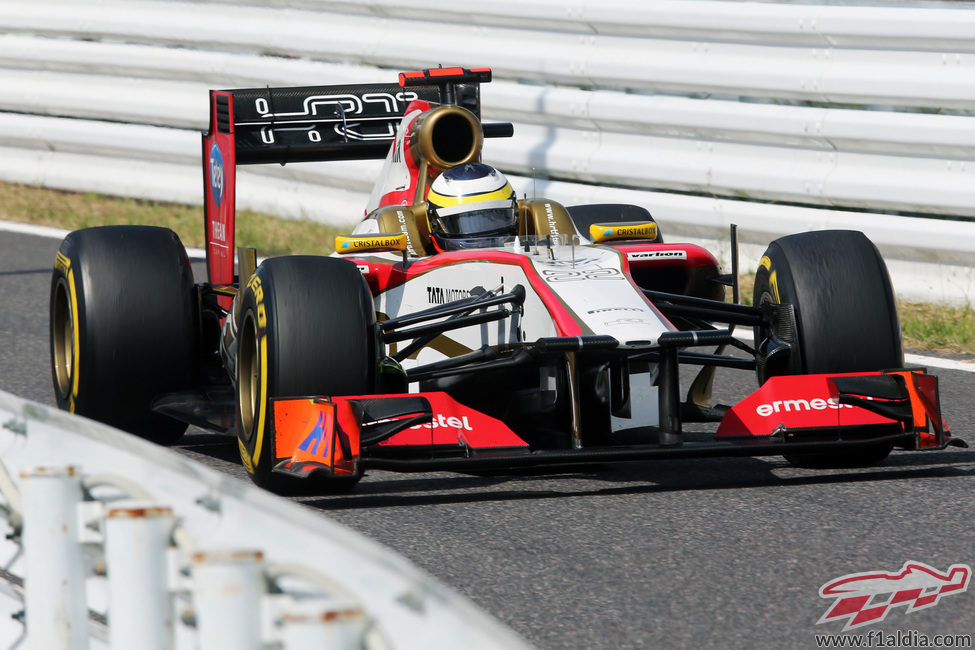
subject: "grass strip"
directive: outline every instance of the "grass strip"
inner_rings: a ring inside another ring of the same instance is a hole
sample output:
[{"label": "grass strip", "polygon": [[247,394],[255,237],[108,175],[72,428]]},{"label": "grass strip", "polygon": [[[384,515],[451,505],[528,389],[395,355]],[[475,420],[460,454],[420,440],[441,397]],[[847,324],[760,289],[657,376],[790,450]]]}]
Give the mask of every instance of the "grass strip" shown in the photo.
[{"label": "grass strip", "polygon": [[[109,197],[93,193],[75,193],[0,182],[0,220],[56,227],[71,230],[95,226],[125,224],[166,226],[176,232],[186,247],[204,247],[203,207],[128,198]],[[256,247],[262,256],[293,253],[326,255],[334,251],[334,235],[348,233],[349,228],[339,228],[309,221],[284,219],[247,210],[239,210],[236,216],[236,246]]]}]

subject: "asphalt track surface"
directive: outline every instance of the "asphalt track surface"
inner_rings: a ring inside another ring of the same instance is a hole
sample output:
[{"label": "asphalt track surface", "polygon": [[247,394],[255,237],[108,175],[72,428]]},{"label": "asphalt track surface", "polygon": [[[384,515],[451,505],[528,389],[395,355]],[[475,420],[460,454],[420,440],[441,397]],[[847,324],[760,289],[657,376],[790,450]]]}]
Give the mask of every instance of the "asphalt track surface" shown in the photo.
[{"label": "asphalt track surface", "polygon": [[[817,634],[840,633],[842,623],[816,623],[832,602],[818,596],[819,586],[842,575],[871,571],[897,572],[907,561],[919,561],[943,571],[953,564],[975,565],[972,497],[975,492],[975,451],[950,449],[942,452],[895,452],[881,467],[847,470],[799,470],[777,457],[636,462],[543,473],[483,477],[448,473],[408,475],[371,471],[350,495],[298,498],[308,508],[351,527],[392,548],[465,595],[541,648],[814,648]],[[57,240],[0,231],[0,389],[53,405],[47,331],[49,281]],[[906,614],[904,606],[892,608],[883,622],[852,631],[863,635],[912,630],[929,636],[951,634],[975,635],[975,590],[944,597],[936,606]],[[956,437],[975,442],[975,373],[940,369],[943,409]],[[191,428],[177,450],[245,481],[232,440]],[[755,388],[751,374],[728,372],[718,382],[719,397],[728,402]]]}]

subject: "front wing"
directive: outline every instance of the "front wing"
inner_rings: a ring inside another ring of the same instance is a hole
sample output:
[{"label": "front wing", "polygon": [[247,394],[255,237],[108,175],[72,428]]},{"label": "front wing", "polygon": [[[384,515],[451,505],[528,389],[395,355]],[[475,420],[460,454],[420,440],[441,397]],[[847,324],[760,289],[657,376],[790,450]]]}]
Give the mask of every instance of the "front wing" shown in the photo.
[{"label": "front wing", "polygon": [[323,396],[273,400],[273,415],[277,472],[300,477],[322,474],[336,476],[354,475],[370,468],[404,471],[457,470],[462,471],[595,462],[715,456],[750,456],[834,452],[838,455],[880,443],[888,443],[914,450],[941,449],[951,444],[967,446],[952,437],[941,415],[937,378],[917,369],[881,372],[785,376],[771,378],[754,393],[727,410],[710,441],[692,442],[667,436],[654,440],[655,423],[646,423],[647,443],[574,449],[533,449],[502,421],[461,404],[443,392],[339,397]]}]

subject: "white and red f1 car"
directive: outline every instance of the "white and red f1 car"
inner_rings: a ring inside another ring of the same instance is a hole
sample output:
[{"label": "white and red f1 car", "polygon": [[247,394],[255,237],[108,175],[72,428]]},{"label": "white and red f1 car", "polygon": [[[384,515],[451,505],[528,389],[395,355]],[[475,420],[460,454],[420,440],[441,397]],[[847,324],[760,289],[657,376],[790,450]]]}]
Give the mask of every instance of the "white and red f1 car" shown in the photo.
[{"label": "white and red f1 car", "polygon": [[[51,285],[52,368],[57,399],[63,407],[162,442],[172,442],[191,424],[237,435],[243,464],[256,482],[276,490],[311,482],[321,489],[351,487],[369,467],[399,470],[472,470],[674,457],[783,455],[795,464],[846,465],[878,462],[894,448],[937,449],[962,442],[951,438],[941,417],[936,377],[904,368],[899,325],[887,269],[875,246],[861,232],[807,232],[772,241],[757,270],[753,306],[738,304],[737,255],[727,276],[711,253],[692,244],[666,242],[647,210],[629,204],[564,206],[541,197],[517,200],[517,233],[475,241],[459,250],[440,250],[431,237],[426,193],[440,171],[480,160],[483,138],[512,136],[511,124],[481,124],[480,88],[491,76],[487,69],[444,68],[400,74],[399,83],[210,91],[210,131],[202,138],[208,280],[195,285],[184,249],[171,230],[147,227],[107,227],[72,232],[61,245]],[[286,256],[257,263],[254,249],[234,250],[235,165],[385,157],[385,165],[356,234],[338,238],[335,257]],[[711,404],[711,386],[717,367],[756,372],[761,388],[732,407]],[[754,347],[732,336],[735,326],[754,330]],[[682,368],[697,368],[684,393],[680,388]],[[690,423],[712,423],[694,434]]]}]

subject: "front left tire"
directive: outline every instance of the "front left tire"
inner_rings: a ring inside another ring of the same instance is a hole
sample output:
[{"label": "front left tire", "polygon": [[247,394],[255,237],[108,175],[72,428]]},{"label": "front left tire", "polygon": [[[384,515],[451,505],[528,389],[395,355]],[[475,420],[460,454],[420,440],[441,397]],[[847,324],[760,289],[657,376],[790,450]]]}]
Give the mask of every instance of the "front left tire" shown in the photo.
[{"label": "front left tire", "polygon": [[[789,352],[759,366],[759,383],[774,375],[838,373],[885,370],[903,367],[901,335],[895,300],[886,265],[875,245],[862,232],[835,230],[800,233],[774,240],[768,247],[757,271],[754,288],[754,304],[760,306],[767,303],[793,305],[795,325],[794,338]],[[784,454],[791,464],[803,467],[851,467],[875,464],[885,459],[892,449],[891,443],[878,443],[839,456],[831,453]],[[755,339],[760,348],[767,348],[774,333],[764,328],[756,328]]]}]

